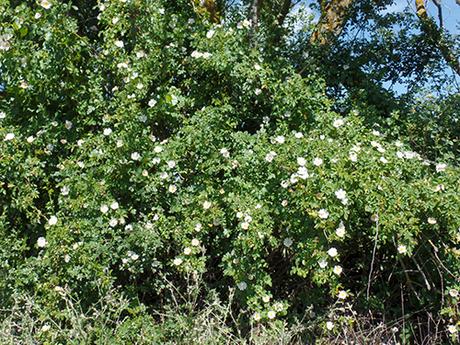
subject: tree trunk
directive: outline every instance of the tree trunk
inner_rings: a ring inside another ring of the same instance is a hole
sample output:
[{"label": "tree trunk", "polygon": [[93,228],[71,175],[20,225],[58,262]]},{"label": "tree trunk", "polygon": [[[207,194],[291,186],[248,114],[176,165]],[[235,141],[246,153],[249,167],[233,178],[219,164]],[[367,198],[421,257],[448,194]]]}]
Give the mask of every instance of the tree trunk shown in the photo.
[{"label": "tree trunk", "polygon": [[322,10],[321,16],[318,24],[309,41],[314,44],[325,45],[329,44],[332,40],[340,34],[347,21],[349,9],[353,3],[353,0],[331,0]]}]

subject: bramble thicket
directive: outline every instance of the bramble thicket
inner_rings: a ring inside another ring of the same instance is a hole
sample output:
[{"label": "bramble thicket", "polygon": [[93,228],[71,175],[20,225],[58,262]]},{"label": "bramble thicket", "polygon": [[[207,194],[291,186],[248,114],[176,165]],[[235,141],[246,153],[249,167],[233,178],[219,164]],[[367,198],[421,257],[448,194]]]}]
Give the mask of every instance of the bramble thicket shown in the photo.
[{"label": "bramble thicket", "polygon": [[[354,1],[348,27],[351,34],[360,20],[373,27],[360,43],[326,35],[316,42],[308,37],[321,37],[316,18],[308,11],[287,12],[281,24],[275,7],[292,1],[218,2],[206,10],[208,2],[148,0],[78,1],[0,1],[0,339],[2,344],[194,344],[352,343],[431,343],[457,343],[460,330],[460,245],[459,92],[447,71],[452,62],[442,58],[442,46],[433,44],[422,33],[402,27],[399,37],[390,29],[406,20],[421,21],[409,12],[378,16],[370,1]],[[388,80],[411,85],[401,97],[381,86]],[[405,63],[418,52],[426,60],[421,60]]]}]

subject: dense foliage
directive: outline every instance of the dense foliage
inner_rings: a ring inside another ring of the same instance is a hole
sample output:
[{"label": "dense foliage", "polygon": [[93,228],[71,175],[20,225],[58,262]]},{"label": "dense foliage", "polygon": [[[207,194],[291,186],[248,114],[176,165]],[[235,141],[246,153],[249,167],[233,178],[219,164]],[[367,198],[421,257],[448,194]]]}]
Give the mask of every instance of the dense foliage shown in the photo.
[{"label": "dense foliage", "polygon": [[[458,167],[458,95],[444,99],[412,99],[382,117],[373,98],[369,103],[333,93],[325,70],[299,74],[292,56],[255,40],[252,26],[236,9],[224,24],[211,24],[187,1],[160,1],[60,2],[0,1],[0,79],[2,86],[0,93],[0,290],[1,310],[27,307],[26,298],[33,298],[31,338],[44,343],[72,342],[101,343],[167,342],[182,339],[159,315],[177,302],[171,290],[184,297],[199,283],[204,287],[196,294],[198,308],[205,308],[206,293],[213,292],[223,300],[234,298],[231,308],[241,315],[237,326],[244,330],[251,324],[289,323],[305,314],[314,325],[307,338],[322,332],[335,334],[367,310],[390,321],[406,315],[409,330],[412,315],[428,314],[440,321],[445,341],[456,341],[460,320],[459,302],[460,240],[460,171]],[[10,333],[26,343],[24,320]],[[411,332],[404,328],[396,337],[408,340]],[[274,34],[260,30],[258,38]],[[89,315],[79,324],[74,318]]]}]

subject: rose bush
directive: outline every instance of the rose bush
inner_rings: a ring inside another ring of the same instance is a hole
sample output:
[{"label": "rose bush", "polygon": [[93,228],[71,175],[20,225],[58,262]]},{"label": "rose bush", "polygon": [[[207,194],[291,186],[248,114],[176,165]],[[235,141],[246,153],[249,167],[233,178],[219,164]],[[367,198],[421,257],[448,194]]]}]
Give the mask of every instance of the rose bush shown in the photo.
[{"label": "rose bush", "polygon": [[[267,322],[313,310],[331,333],[357,311],[368,309],[397,318],[403,296],[407,313],[427,308],[445,320],[445,328],[459,325],[460,169],[440,157],[435,161],[413,150],[404,136],[394,139],[394,127],[366,123],[358,107],[340,113],[333,111],[334,101],[326,97],[324,84],[316,76],[300,77],[281,54],[264,46],[254,47],[249,42],[250,26],[238,19],[214,26],[196,14],[187,1],[100,1],[95,8],[83,3],[3,1],[0,6],[1,29],[0,78],[2,85],[0,100],[1,273],[0,292],[3,309],[9,306],[17,294],[32,294],[41,309],[40,319],[66,323],[61,288],[69,289],[84,311],[93,308],[104,292],[114,288],[132,305],[120,311],[133,320],[140,315],[149,323],[149,308],[158,310],[169,303],[168,281],[180,291],[187,291],[189,283],[201,276],[206,286],[226,296],[229,288],[236,290],[236,308],[247,315],[246,322]],[[76,13],[94,13],[89,26]]]}]

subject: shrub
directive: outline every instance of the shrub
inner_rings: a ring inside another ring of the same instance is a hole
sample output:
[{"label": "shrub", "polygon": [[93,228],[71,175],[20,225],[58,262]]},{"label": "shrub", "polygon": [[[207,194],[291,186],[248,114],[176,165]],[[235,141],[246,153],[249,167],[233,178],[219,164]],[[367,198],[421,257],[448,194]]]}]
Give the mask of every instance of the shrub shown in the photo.
[{"label": "shrub", "polygon": [[[323,83],[313,75],[302,79],[283,58],[248,44],[248,28],[239,22],[212,26],[196,17],[188,2],[121,2],[99,3],[97,35],[82,35],[85,30],[70,4],[1,3],[0,14],[9,46],[0,53],[2,87],[0,127],[1,231],[1,296],[5,306],[12,305],[16,294],[32,294],[43,315],[77,332],[79,326],[66,317],[60,292],[63,286],[71,291],[83,314],[103,308],[102,295],[114,289],[125,298],[101,320],[94,316],[95,323],[108,325],[124,313],[131,314],[130,324],[117,324],[117,332],[137,332],[151,322],[151,312],[172,304],[167,282],[171,281],[178,291],[187,291],[190,282],[201,274],[207,287],[227,297],[229,287],[236,290],[234,308],[242,312],[243,323],[272,322],[311,310],[321,316],[320,323],[331,331],[353,319],[353,312],[369,309],[396,319],[401,314],[429,310],[446,321],[445,327],[458,323],[460,215],[459,169],[441,160],[433,161],[413,151],[405,138],[391,139],[393,128],[368,127],[357,108],[342,114],[332,111],[333,101],[326,97]],[[89,342],[107,336],[96,332],[87,338]]]}]

